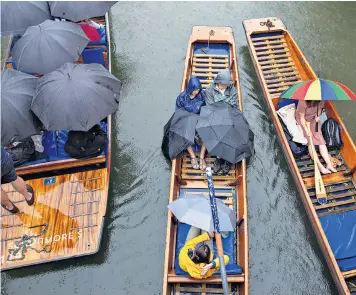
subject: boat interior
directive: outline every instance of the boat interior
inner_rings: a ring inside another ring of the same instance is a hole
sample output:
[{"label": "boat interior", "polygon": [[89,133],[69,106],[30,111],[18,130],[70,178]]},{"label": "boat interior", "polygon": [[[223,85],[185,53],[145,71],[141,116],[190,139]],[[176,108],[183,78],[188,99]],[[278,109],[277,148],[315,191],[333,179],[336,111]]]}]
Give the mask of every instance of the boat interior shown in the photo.
[{"label": "boat interior", "polygon": [[[106,209],[110,167],[110,153],[111,115],[100,122],[101,127],[107,134],[106,146],[102,154],[94,158],[82,160],[73,159],[65,152],[64,147],[67,140],[68,130],[44,131],[42,135],[42,143],[44,150],[42,159],[33,159],[17,167],[16,171],[27,183],[33,187],[35,195],[35,202],[33,206],[28,206],[22,196],[14,190],[10,183],[1,187],[8,193],[10,198],[19,209],[21,213],[14,215],[1,208],[1,270],[3,270],[96,253],[99,250]],[[106,29],[100,42],[88,44],[77,63],[101,63],[111,72],[110,57],[110,39],[108,23],[105,16],[92,19],[97,23],[105,25]],[[4,62],[3,67],[16,69],[16,64],[11,57],[11,50],[17,38],[11,37]],[[28,73],[37,76],[41,76],[34,73]]]},{"label": "boat interior", "polygon": [[[246,167],[245,160],[233,166],[227,175],[213,175],[216,197],[223,200],[225,204],[233,209],[237,217],[237,224],[235,232],[230,232],[227,237],[222,239],[223,243],[224,254],[229,256],[229,262],[226,266],[228,277],[229,294],[248,294],[248,262],[247,229],[247,214],[245,172]],[[216,38],[223,39],[221,33],[225,29],[232,33],[231,28],[194,27],[191,39],[187,52],[185,72],[183,80],[182,92],[185,88],[191,75],[197,76],[201,81],[203,88],[207,87],[214,77],[221,71],[231,70],[235,86],[239,88],[234,44],[224,41],[212,41],[208,44],[209,29],[214,29]],[[188,274],[180,268],[178,258],[181,249],[185,244],[190,225],[178,222],[169,210],[167,230],[164,288],[163,294],[223,294],[220,275],[220,270],[209,278],[200,280],[191,278]],[[172,170],[170,202],[185,194],[202,194],[208,196],[208,187],[205,172],[193,169],[188,152],[186,152],[172,161]],[[207,166],[211,166],[216,157],[207,154],[206,158]],[[203,35],[205,40],[194,41],[194,35]],[[194,146],[198,159],[200,150],[199,146]],[[238,105],[242,108],[240,94]],[[216,245],[214,239],[214,252],[216,256]]]},{"label": "boat interior", "polygon": [[[348,281],[351,277],[356,278],[356,238],[354,234],[356,215],[356,173],[349,173],[356,165],[356,148],[345,126],[332,101],[325,101],[325,115],[324,119],[333,118],[340,124],[342,129],[341,136],[343,144],[340,150],[328,150],[331,156],[341,161],[341,165],[337,169],[337,173],[322,176],[327,194],[327,204],[319,204],[316,198],[314,180],[314,162],[308,154],[294,159],[297,168],[307,190],[311,201],[343,276]],[[268,99],[272,100],[274,111],[290,103],[298,104],[298,100],[285,100],[279,98],[280,94],[291,86],[300,81],[316,79],[317,77],[306,60],[296,43],[279,19],[274,22],[275,27],[270,27],[268,31],[262,30],[254,20],[244,22],[245,28],[251,39],[250,50],[263,77],[261,82],[266,90]],[[318,152],[319,158],[323,164],[325,162]]]}]

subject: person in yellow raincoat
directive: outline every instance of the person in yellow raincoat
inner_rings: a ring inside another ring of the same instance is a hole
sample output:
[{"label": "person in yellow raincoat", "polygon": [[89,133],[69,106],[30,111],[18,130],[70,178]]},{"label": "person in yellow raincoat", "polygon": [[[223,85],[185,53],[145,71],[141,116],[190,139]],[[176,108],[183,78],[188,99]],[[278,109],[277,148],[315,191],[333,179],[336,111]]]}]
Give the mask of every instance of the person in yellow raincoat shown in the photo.
[{"label": "person in yellow raincoat", "polygon": [[[213,244],[211,238],[214,238],[214,233],[210,233],[204,232],[200,235],[193,238],[189,238],[195,233],[200,231],[199,229],[192,227],[189,233],[188,232],[187,240],[184,246],[181,250],[179,256],[179,262],[180,268],[186,272],[188,272],[190,276],[194,278],[199,279],[207,278],[211,276],[217,271],[219,270],[220,266],[219,258],[213,259],[214,254],[213,251]],[[229,261],[229,257],[226,255],[224,255],[224,260],[225,266]]]}]

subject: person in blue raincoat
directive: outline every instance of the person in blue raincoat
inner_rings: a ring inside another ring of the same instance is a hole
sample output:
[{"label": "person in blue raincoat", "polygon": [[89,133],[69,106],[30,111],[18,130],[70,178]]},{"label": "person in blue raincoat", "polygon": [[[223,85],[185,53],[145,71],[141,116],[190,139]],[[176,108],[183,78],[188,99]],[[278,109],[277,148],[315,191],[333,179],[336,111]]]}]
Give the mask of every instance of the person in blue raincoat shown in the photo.
[{"label": "person in blue raincoat", "polygon": [[[202,89],[201,84],[199,80],[196,76],[191,76],[187,86],[186,90],[181,93],[177,98],[176,103],[176,109],[182,108],[191,113],[199,114],[201,107],[205,105],[205,101],[206,97],[205,93]],[[190,156],[193,169],[198,169],[205,170],[206,168],[205,157],[206,147],[204,143],[202,143],[201,146],[200,156],[200,160],[199,165],[193,149],[190,145],[187,149]]]}]

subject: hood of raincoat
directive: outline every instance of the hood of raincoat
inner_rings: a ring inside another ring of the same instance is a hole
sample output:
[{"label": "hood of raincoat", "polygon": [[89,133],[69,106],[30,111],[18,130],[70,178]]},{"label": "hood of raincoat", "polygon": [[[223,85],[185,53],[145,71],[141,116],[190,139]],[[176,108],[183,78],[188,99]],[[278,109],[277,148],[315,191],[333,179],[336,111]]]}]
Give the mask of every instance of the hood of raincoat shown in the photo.
[{"label": "hood of raincoat", "polygon": [[[191,76],[191,77],[188,83],[186,90],[181,93],[177,98],[176,103],[176,109],[182,108],[189,112],[195,113],[198,114],[200,113],[200,109],[204,104],[205,106],[205,94],[203,90],[202,92],[202,87],[200,82],[198,78],[195,76]],[[200,89],[200,91],[193,100],[190,97],[190,95],[195,89]]]},{"label": "hood of raincoat", "polygon": [[214,80],[214,83],[217,84],[223,84],[228,85],[232,84],[232,81],[231,76],[229,71],[224,71],[226,72],[222,72],[218,73]]}]

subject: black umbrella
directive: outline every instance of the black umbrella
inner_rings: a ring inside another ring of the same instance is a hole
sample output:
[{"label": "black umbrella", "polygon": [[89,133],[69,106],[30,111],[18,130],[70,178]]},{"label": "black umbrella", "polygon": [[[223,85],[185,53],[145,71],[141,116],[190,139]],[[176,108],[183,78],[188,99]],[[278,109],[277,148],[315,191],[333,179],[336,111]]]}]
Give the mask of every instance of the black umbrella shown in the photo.
[{"label": "black umbrella", "polygon": [[60,17],[76,22],[90,18],[102,16],[106,14],[109,10],[117,1],[49,1],[49,5],[53,16]]},{"label": "black umbrella", "polygon": [[11,52],[12,57],[16,64],[18,70],[32,73],[47,74],[57,69],[67,62],[76,62],[89,41],[86,35],[80,26],[70,22],[63,22],[47,20],[37,26],[33,26],[27,29],[25,33],[16,43]]},{"label": "black umbrella", "polygon": [[162,143],[162,149],[163,153],[166,158],[171,160],[173,159],[190,145],[194,144],[195,130],[198,118],[198,114],[190,113],[183,109],[179,109],[175,111],[175,112],[167,123],[164,127],[164,135]]},{"label": "black umbrella", "polygon": [[119,98],[121,86],[121,82],[104,67],[99,64],[76,64],[66,63],[60,68],[46,75],[39,79],[31,109],[38,117],[42,122],[47,130],[66,130],[87,131],[101,120],[117,110],[119,102]]},{"label": "black umbrella", "polygon": [[196,128],[199,135],[205,144],[209,153],[215,156],[217,156],[231,163],[237,163],[243,159],[251,156],[254,151],[253,143],[254,139],[254,134],[250,129],[247,121],[241,112],[234,108],[223,103],[216,103],[211,105],[202,107],[199,119]]},{"label": "black umbrella", "polygon": [[28,27],[38,25],[44,21],[52,18],[48,4],[48,2],[44,1],[1,1],[1,29],[2,35],[17,34],[23,34]]},{"label": "black umbrella", "polygon": [[41,125],[40,121],[35,116],[30,109],[38,78],[12,69],[7,69],[1,72],[1,137],[2,145],[6,145],[14,141],[18,141],[39,132]]}]

